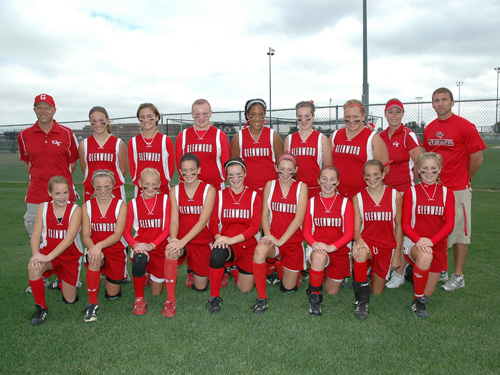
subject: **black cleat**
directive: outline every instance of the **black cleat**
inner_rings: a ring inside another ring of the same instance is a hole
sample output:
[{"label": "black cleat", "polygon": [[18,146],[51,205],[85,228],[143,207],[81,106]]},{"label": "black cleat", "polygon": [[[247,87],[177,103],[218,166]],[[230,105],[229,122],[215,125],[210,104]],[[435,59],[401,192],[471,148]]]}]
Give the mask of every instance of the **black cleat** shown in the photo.
[{"label": "black cleat", "polygon": [[35,313],[31,316],[30,324],[34,326],[38,326],[42,324],[45,320],[48,314],[48,310],[37,304],[36,305],[36,309]]},{"label": "black cleat", "polygon": [[425,297],[421,297],[414,299],[414,300],[412,304],[412,309],[415,316],[425,319],[429,317],[429,313],[426,308],[426,304],[428,303],[428,299]]},{"label": "black cleat", "polygon": [[261,298],[257,298],[256,303],[253,308],[253,313],[257,315],[262,315],[266,311],[268,307],[268,303],[267,299]]},{"label": "black cleat", "polygon": [[208,308],[210,313],[215,314],[219,313],[221,310],[221,304],[223,300],[222,301],[221,297],[211,297],[207,303],[208,304],[206,304]]},{"label": "black cleat", "polygon": [[369,315],[368,303],[361,301],[356,301],[355,304],[356,309],[354,313],[355,317],[361,320],[367,319]]},{"label": "black cleat", "polygon": [[311,293],[309,296],[309,300],[310,304],[309,313],[314,316],[320,316],[322,315],[321,308],[321,300],[320,295],[319,295],[315,293]]}]

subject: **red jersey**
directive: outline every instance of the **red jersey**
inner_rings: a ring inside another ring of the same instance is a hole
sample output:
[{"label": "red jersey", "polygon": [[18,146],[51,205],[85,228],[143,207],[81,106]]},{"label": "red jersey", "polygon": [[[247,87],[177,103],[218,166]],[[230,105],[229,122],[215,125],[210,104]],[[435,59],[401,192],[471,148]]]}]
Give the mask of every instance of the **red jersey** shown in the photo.
[{"label": "red jersey", "polygon": [[71,164],[78,160],[78,150],[77,141],[71,129],[59,124],[54,120],[52,129],[46,134],[40,127],[38,121],[32,126],[21,131],[18,135],[18,140],[20,159],[28,164],[30,168],[29,172],[30,178],[29,186],[25,200],[28,203],[38,204],[51,201],[52,199],[48,194],[48,182],[50,178],[56,175],[64,176],[70,182],[70,201],[74,202],[76,198],[72,177]]},{"label": "red jersey", "polygon": [[394,133],[390,139],[389,136],[389,128],[386,129],[379,134],[386,145],[389,153],[390,169],[384,180],[384,184],[393,188],[400,192],[403,192],[410,187],[414,185],[414,164],[413,160],[410,156],[409,152],[417,147],[421,146],[420,142],[413,131],[401,125]]},{"label": "red jersey", "polygon": [[199,175],[199,179],[213,186],[218,190],[224,187],[226,178],[225,173],[224,164],[230,157],[230,147],[228,139],[225,133],[211,125],[206,131],[196,131],[193,126],[179,133],[176,142],[176,161],[177,169],[180,170],[180,160],[183,155],[187,153],[195,154],[199,158],[200,162],[201,171]]},{"label": "red jersey", "polygon": [[144,139],[142,133],[132,138],[128,144],[128,158],[130,174],[135,185],[139,186],[140,175],[145,168],[155,168],[160,173],[161,191],[166,194],[168,191],[168,185],[174,173],[174,153],[173,144],[170,138],[163,134],[156,132],[153,139]]},{"label": "red jersey", "polygon": [[363,168],[366,161],[373,159],[373,155],[372,140],[376,133],[364,126],[360,133],[351,139],[347,138],[346,127],[333,132],[332,139],[333,152],[332,153],[334,166],[338,169],[340,183],[337,190],[342,194],[346,195],[351,198],[366,187],[364,179]]},{"label": "red jersey", "polygon": [[93,136],[83,140],[84,154],[86,165],[83,184],[86,188],[92,188],[92,176],[95,171],[101,169],[106,169],[112,171],[115,177],[115,188],[124,185],[124,178],[119,165],[119,150],[121,139],[111,134],[105,143],[101,148]]},{"label": "red jersey", "polygon": [[[72,217],[75,210],[78,206],[76,204],[68,202],[66,206],[65,211],[62,218],[57,218],[54,213],[53,202],[43,202],[43,209],[42,222],[43,228],[41,237],[40,250],[42,254],[48,254],[52,251],[59,245],[61,241],[67,237],[67,232]],[[81,256],[83,252],[80,240],[79,232],[72,244],[57,257],[58,260],[67,261],[78,260]]]},{"label": "red jersey", "polygon": [[311,247],[314,242],[321,242],[330,245],[334,245],[338,250],[334,253],[343,254],[348,254],[350,251],[346,244],[352,241],[354,234],[354,220],[353,205],[349,199],[339,194],[329,198],[323,198],[319,194],[309,199],[304,221],[304,238]]},{"label": "red jersey", "polygon": [[[297,209],[302,182],[298,182],[293,180],[289,190],[287,196],[283,198],[283,193],[278,179],[271,181],[271,186],[267,202],[270,216],[269,220],[270,224],[270,231],[273,236],[278,239],[284,234],[295,217]],[[303,240],[302,228],[300,226],[287,242],[287,244],[301,243]]]},{"label": "red jersey", "polygon": [[239,141],[240,157],[244,160],[246,167],[247,175],[244,182],[252,189],[257,190],[262,190],[268,181],[276,179],[277,175],[275,168],[276,156],[274,152],[274,130],[264,126],[258,139],[254,140],[248,127],[239,131]]},{"label": "red jersey", "polygon": [[303,142],[298,131],[294,133],[288,138],[288,149],[290,153],[296,156],[298,163],[297,181],[304,182],[309,188],[314,187],[319,187],[318,181],[319,174],[323,161],[323,152],[321,140],[323,135],[319,132],[315,130]]},{"label": "red jersey", "polygon": [[446,238],[452,231],[454,227],[455,207],[455,203],[454,194],[445,187],[439,184],[427,185],[423,183],[419,184],[409,189],[404,193],[403,198],[402,227],[404,234],[416,243],[422,236],[430,239],[434,245],[434,248],[447,248]]},{"label": "red jersey", "polygon": [[[122,200],[113,196],[106,211],[102,213],[97,202],[97,198],[94,198],[86,202],[87,213],[90,220],[90,237],[95,244],[104,240],[113,234],[114,234]],[[119,252],[123,252],[127,244],[123,237],[118,242],[104,249]]]},{"label": "red jersey", "polygon": [[[182,181],[177,185],[175,187],[175,194],[179,216],[178,234],[177,237],[181,239],[185,236],[198,221],[203,210],[210,185],[200,180],[192,199],[186,193],[184,182]],[[213,239],[208,228],[208,223],[199,234],[189,242],[192,244],[199,245],[206,245],[212,242]]]},{"label": "red jersey", "polygon": [[[128,244],[133,247],[137,242],[150,243],[154,243],[157,249],[163,251],[168,243],[167,238],[169,234],[170,218],[170,202],[167,195],[159,193],[153,198],[144,201],[143,195],[133,199],[128,202],[127,217],[127,221],[124,233],[124,237]],[[132,236],[132,228],[134,229],[136,235]],[[149,203],[153,203],[152,207]]]},{"label": "red jersey", "polygon": [[373,246],[384,249],[395,249],[397,245],[395,234],[395,221],[397,206],[396,204],[397,190],[385,186],[382,198],[377,205],[366,189],[357,194],[359,209],[362,222],[361,227],[361,235],[364,241]]},{"label": "red jersey", "polygon": [[243,235],[245,240],[238,245],[256,245],[257,241],[255,237],[259,231],[261,223],[261,216],[262,204],[260,196],[254,191],[246,187],[242,193],[236,194],[230,190],[230,186],[218,192],[217,198],[212,213],[210,223],[210,231],[213,237],[218,234],[224,236],[233,237],[239,234]]},{"label": "red jersey", "polygon": [[453,190],[464,190],[470,187],[470,178],[468,167],[470,159],[470,155],[482,150],[486,149],[486,145],[480,136],[477,129],[473,123],[453,113],[451,117],[443,121],[436,119],[424,128],[424,148],[428,151],[435,152],[441,154],[443,161],[443,166],[440,176],[442,184]]}]

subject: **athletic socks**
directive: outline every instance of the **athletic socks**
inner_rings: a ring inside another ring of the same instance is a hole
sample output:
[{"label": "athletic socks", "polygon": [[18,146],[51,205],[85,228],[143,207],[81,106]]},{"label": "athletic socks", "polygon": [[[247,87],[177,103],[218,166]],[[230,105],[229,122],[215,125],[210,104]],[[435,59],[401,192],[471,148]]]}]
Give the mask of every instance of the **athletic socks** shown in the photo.
[{"label": "athletic socks", "polygon": [[210,267],[209,270],[210,285],[211,297],[220,297],[220,290],[221,284],[224,274],[225,269],[223,268],[214,268]]},{"label": "athletic socks", "polygon": [[254,280],[258,295],[258,298],[267,299],[266,290],[266,263],[257,263],[253,260],[253,268]]},{"label": "athletic socks", "polygon": [[430,269],[424,270],[420,269],[415,263],[413,270],[413,279],[415,298],[423,297],[424,295],[426,285],[428,280],[429,270]]},{"label": "athletic socks", "polygon": [[167,293],[167,300],[171,300],[175,301],[175,292],[177,277],[177,260],[165,259],[164,268],[165,281],[165,285]]},{"label": "athletic socks", "polygon": [[43,309],[47,309],[45,298],[45,288],[43,280],[43,278],[39,278],[38,280],[29,280],[29,282],[35,301],[36,304],[42,306]]},{"label": "athletic socks", "polygon": [[283,278],[283,267],[280,261],[278,260],[275,261],[275,266],[278,276],[279,280],[282,280]]},{"label": "athletic socks", "polygon": [[140,297],[144,298],[144,284],[145,276],[137,277],[133,276],[133,282],[135,294],[135,298],[140,298]]},{"label": "athletic socks", "polygon": [[[309,284],[311,288],[313,289],[309,288],[312,294],[321,294],[321,288],[323,283],[324,277],[324,270],[320,271],[316,271],[311,268],[310,267],[309,274]],[[319,290],[318,292],[318,288],[320,288]]]},{"label": "athletic socks", "polygon": [[93,271],[87,268],[86,283],[87,281],[87,290],[89,298],[89,304],[94,304],[98,305],[98,294],[100,283],[100,271]]},{"label": "athletic socks", "polygon": [[358,262],[354,260],[353,264],[354,274],[354,278],[356,282],[360,282],[363,283],[367,281],[367,275],[368,265],[367,261],[363,262]]}]

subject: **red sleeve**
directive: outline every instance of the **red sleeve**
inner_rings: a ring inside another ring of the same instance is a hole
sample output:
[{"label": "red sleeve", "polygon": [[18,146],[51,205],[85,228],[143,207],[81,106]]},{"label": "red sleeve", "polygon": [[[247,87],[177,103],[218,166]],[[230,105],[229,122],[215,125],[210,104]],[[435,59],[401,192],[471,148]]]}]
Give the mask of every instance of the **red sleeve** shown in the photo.
[{"label": "red sleeve", "polygon": [[69,147],[70,155],[70,163],[72,163],[76,162],[79,158],[78,147],[78,143],[76,137],[73,132],[69,129],[70,133],[70,143]]},{"label": "red sleeve", "polygon": [[245,230],[242,234],[243,235],[245,240],[246,240],[256,235],[259,231],[261,223],[261,216],[262,204],[260,196],[257,193],[253,204],[253,214],[251,223],[250,227]]},{"label": "red sleeve", "polygon": [[171,138],[167,136],[166,145],[166,149],[168,153],[168,170],[169,170],[171,174],[168,178],[172,179],[175,172],[175,164],[174,147]]},{"label": "red sleeve", "polygon": [[415,244],[421,237],[413,228],[411,225],[411,215],[413,199],[412,189],[410,188],[405,191],[403,196],[402,215],[402,229],[404,234],[411,239]]},{"label": "red sleeve", "polygon": [[479,151],[481,151],[487,148],[485,143],[479,134],[477,128],[471,123],[469,127],[468,125],[465,132],[464,141],[466,146],[467,154],[471,155]]},{"label": "red sleeve", "polygon": [[132,234],[132,229],[134,218],[134,213],[132,203],[132,201],[129,201],[127,205],[127,216],[126,223],[124,231],[123,236],[129,245],[129,246],[133,247],[137,242],[134,238]]},{"label": "red sleeve", "polygon": [[408,131],[406,139],[407,144],[406,148],[409,152],[417,147],[421,146],[421,142],[420,141],[414,132],[410,130],[411,131]]},{"label": "red sleeve", "polygon": [[224,178],[226,175],[224,167],[225,163],[231,158],[230,144],[226,134],[225,133],[221,131],[221,163],[223,168]]},{"label": "red sleeve", "polygon": [[354,211],[352,202],[348,199],[344,216],[344,234],[336,241],[332,244],[338,249],[341,249],[353,240],[354,234]]},{"label": "red sleeve", "polygon": [[303,224],[303,235],[304,239],[311,247],[314,242],[317,242],[312,235],[312,218],[310,212],[310,205],[311,201],[309,199],[308,202],[304,219]]},{"label": "red sleeve", "polygon": [[215,197],[214,206],[212,210],[208,226],[209,231],[212,237],[215,238],[215,235],[219,234],[220,235],[219,227],[220,219],[218,215],[219,194],[218,191]]},{"label": "red sleeve", "polygon": [[165,227],[166,229],[162,232],[160,236],[155,239],[151,242],[156,246],[154,247],[159,246],[162,242],[166,240],[169,235],[170,221],[170,213],[171,209],[170,200],[167,195],[167,201],[166,212],[168,213],[165,218]]},{"label": "red sleeve", "polygon": [[179,133],[176,139],[175,146],[175,152],[176,168],[178,172],[180,168],[180,159],[183,155],[182,148],[182,140],[183,132]]},{"label": "red sleeve", "polygon": [[22,130],[18,135],[18,140],[19,152],[20,160],[24,161],[28,163],[29,163],[29,159],[28,158],[24,147],[23,132]]},{"label": "red sleeve", "polygon": [[455,200],[454,193],[449,189],[447,189],[447,196],[445,204],[444,220],[444,224],[438,232],[433,236],[430,239],[434,245],[438,243],[444,239],[452,232],[454,228],[455,218]]},{"label": "red sleeve", "polygon": [[132,139],[130,139],[128,143],[127,154],[128,152],[129,171],[130,175],[133,179],[133,177],[135,174],[136,170],[136,166],[134,160],[133,154]]}]

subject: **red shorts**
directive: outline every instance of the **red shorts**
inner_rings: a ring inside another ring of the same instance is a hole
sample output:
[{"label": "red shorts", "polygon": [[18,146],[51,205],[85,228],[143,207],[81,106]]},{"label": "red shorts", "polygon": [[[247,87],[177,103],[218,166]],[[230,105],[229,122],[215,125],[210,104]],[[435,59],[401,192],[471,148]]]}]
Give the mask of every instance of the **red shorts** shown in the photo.
[{"label": "red shorts", "polygon": [[[50,262],[51,264],[52,270],[46,271],[43,276],[48,278],[51,274],[55,274],[59,280],[61,280],[72,286],[77,286],[77,281],[78,283],[81,267],[81,253],[76,257],[67,257],[65,258],[61,257],[62,254]],[[44,248],[40,249],[40,253],[44,255],[48,255],[53,249]]]},{"label": "red shorts", "polygon": [[278,251],[281,256],[280,261],[282,266],[287,269],[293,271],[301,271],[305,269],[305,252],[302,243],[288,243],[278,248]]},{"label": "red shorts", "polygon": [[[444,241],[444,246],[439,246],[439,243],[437,248],[435,245],[433,248],[433,259],[430,267],[429,272],[435,273],[439,273],[448,269],[447,262],[448,258],[447,254],[446,241]],[[415,261],[411,258],[410,253],[411,248],[415,245],[408,237],[405,237],[403,244],[405,257],[409,264],[413,266],[415,265]]]},{"label": "red shorts", "polygon": [[257,246],[257,240],[253,243],[247,244],[235,244],[231,246],[233,250],[234,254],[234,259],[233,264],[237,266],[240,269],[244,271],[248,274],[253,274],[253,258],[256,246]]},{"label": "red shorts", "polygon": [[211,244],[202,245],[194,244],[187,244],[186,247],[187,253],[185,257],[178,260],[178,265],[181,265],[186,258],[188,267],[197,275],[203,277],[208,277],[209,273],[209,269],[211,250]]},{"label": "red shorts", "polygon": [[[156,247],[155,249],[147,253],[148,261],[147,260],[146,270],[151,276],[151,280],[155,282],[162,283],[165,281],[164,271],[165,257],[165,247]],[[134,251],[131,251],[130,257],[132,262],[133,262]]]},{"label": "red shorts", "polygon": [[379,248],[365,241],[370,249],[372,255],[371,264],[372,270],[376,275],[385,280],[389,278],[390,274],[391,264],[394,251],[393,249],[385,249]]},{"label": "red shorts", "polygon": [[349,254],[344,252],[340,253],[336,252],[328,253],[329,261],[326,267],[325,272],[326,276],[331,279],[336,280],[341,280],[351,275],[351,264]]},{"label": "red shorts", "polygon": [[101,273],[105,274],[107,278],[115,281],[119,281],[123,280],[126,276],[126,256],[127,256],[125,248],[121,251],[111,250],[105,249],[103,249],[103,253],[105,260],[105,265],[101,269]]}]

